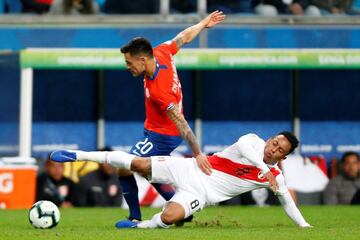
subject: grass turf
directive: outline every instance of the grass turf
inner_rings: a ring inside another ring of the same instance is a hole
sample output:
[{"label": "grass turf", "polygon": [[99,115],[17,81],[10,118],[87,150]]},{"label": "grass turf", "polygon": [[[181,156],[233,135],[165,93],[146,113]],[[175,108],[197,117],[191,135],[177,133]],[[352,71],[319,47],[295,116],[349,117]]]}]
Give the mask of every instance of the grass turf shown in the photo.
[{"label": "grass turf", "polygon": [[[304,216],[314,227],[309,229],[300,229],[288,218],[281,207],[253,207],[234,206],[230,207],[210,207],[195,215],[194,221],[181,228],[159,229],[115,229],[114,223],[128,214],[126,210],[115,208],[83,208],[61,209],[61,220],[58,226],[52,229],[42,230],[33,228],[28,221],[28,210],[0,210],[0,239],[23,240],[27,239],[36,240],[44,239],[48,240],[61,239],[94,239],[99,240],[122,239],[139,239],[143,240],[150,239],[242,239],[307,239],[311,240],[324,239],[340,239],[345,240],[360,239],[360,207],[352,206],[304,206],[300,208]],[[160,209],[143,208],[144,219],[152,218],[150,217]]]}]

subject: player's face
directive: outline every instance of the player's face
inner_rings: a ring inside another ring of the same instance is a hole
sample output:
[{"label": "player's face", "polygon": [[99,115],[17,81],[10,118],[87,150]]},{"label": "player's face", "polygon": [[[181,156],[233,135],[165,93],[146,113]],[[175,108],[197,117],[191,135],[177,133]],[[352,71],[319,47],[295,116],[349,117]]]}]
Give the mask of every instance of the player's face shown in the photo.
[{"label": "player's face", "polygon": [[285,159],[291,148],[291,144],[284,135],[278,135],[274,137],[269,139],[266,143],[264,150],[264,159],[266,163],[270,163],[273,164],[282,160]]},{"label": "player's face", "polygon": [[131,74],[135,77],[137,77],[141,75],[145,72],[145,57],[133,56],[130,55],[130,53],[125,53],[124,56],[126,65],[126,69],[130,71]]}]

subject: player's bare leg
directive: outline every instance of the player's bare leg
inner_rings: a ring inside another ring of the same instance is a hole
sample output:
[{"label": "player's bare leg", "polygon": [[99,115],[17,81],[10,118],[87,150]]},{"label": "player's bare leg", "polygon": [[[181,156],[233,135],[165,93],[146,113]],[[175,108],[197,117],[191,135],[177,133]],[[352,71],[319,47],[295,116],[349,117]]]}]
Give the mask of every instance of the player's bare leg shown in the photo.
[{"label": "player's bare leg", "polygon": [[185,211],[183,207],[179,203],[173,202],[169,201],[171,202],[168,202],[167,206],[162,213],[161,218],[164,223],[168,225],[170,225],[178,222],[184,219],[185,215]]}]

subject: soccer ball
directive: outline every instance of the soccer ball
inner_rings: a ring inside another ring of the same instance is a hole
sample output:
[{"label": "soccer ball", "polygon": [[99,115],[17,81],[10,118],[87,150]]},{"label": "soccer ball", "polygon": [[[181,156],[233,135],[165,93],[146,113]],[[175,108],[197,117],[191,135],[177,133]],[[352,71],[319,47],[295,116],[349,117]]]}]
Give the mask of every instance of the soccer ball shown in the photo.
[{"label": "soccer ball", "polygon": [[36,228],[46,229],[55,227],[59,222],[60,220],[60,212],[58,208],[55,204],[50,201],[49,201],[42,200],[37,202],[30,208],[29,213],[29,220],[32,226]]}]

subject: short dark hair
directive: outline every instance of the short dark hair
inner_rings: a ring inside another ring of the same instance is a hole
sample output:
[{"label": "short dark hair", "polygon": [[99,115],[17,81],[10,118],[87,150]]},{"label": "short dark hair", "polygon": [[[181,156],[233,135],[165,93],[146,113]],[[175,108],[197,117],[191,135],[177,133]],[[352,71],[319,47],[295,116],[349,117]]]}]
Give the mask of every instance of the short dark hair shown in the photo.
[{"label": "short dark hair", "polygon": [[349,152],[345,152],[342,156],[341,158],[341,162],[344,163],[346,158],[352,155],[356,156],[358,160],[359,161],[360,161],[360,157],[358,153],[353,151],[347,151]]},{"label": "short dark hair", "polygon": [[278,133],[278,135],[282,135],[285,136],[290,143],[291,145],[291,147],[288,154],[292,153],[297,147],[299,143],[299,141],[295,135],[291,132],[287,131],[283,131],[283,132]]},{"label": "short dark hair", "polygon": [[153,58],[153,51],[151,43],[145,38],[141,37],[138,37],[134,38],[120,49],[121,53],[126,54],[124,53],[128,53],[132,56],[135,56],[144,55],[148,57]]}]

